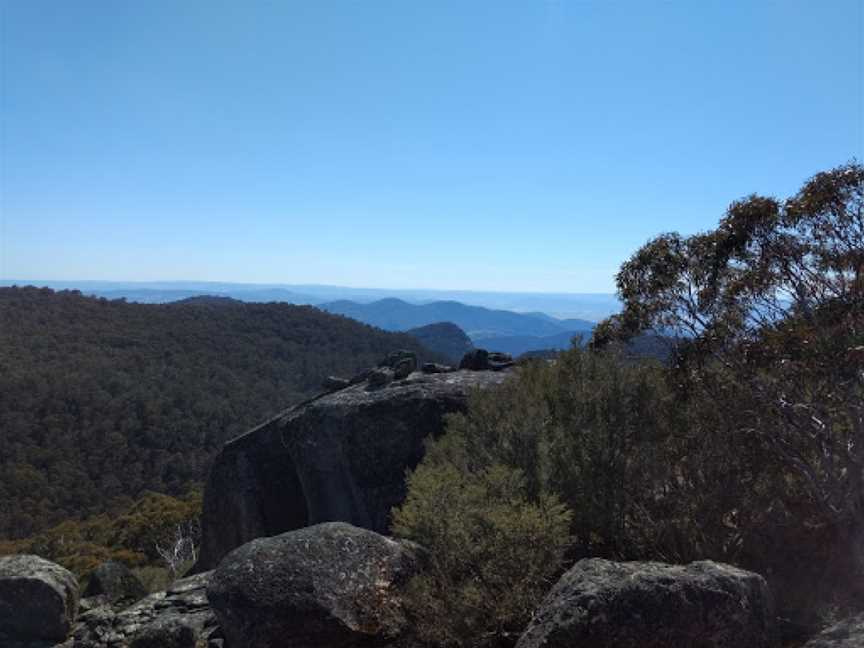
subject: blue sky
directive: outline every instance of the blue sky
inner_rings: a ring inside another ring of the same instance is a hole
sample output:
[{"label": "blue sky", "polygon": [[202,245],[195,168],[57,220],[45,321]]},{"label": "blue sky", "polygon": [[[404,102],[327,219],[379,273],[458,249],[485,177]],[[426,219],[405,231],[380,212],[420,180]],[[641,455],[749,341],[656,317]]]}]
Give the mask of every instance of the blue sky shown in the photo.
[{"label": "blue sky", "polygon": [[0,278],[153,280],[172,279],[335,284],[378,287],[591,292],[611,291],[616,268],[640,245],[661,231],[693,232],[713,226],[731,200],[755,192],[786,197],[813,173],[862,156],[862,4],[861,0],[709,2],[608,1],[429,2],[224,2],[209,0],[122,2],[2,0],[2,197],[0,219]]}]

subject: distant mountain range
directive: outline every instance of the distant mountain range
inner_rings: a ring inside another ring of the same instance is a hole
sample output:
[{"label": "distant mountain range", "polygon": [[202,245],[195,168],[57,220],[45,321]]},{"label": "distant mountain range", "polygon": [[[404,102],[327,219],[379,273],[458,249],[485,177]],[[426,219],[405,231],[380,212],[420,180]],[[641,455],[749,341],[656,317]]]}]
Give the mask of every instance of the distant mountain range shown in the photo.
[{"label": "distant mountain range", "polygon": [[530,351],[542,349],[567,349],[574,336],[590,337],[595,323],[587,320],[575,319],[560,320],[543,313],[519,313],[503,310],[496,310],[450,301],[441,301],[418,305],[392,298],[364,304],[345,300],[321,304],[317,307],[329,312],[342,315],[390,331],[403,331],[440,322],[448,322],[454,324],[464,331],[476,346],[517,355]]},{"label": "distant mountain range", "polygon": [[[58,289],[76,289],[87,295],[143,303],[170,303],[204,296],[217,299],[228,298],[245,302],[284,302],[301,305],[310,305],[390,331],[402,331],[448,322],[462,329],[476,346],[518,355],[529,351],[567,349],[573,336],[590,337],[595,322],[619,310],[619,303],[613,294],[491,293],[487,292],[369,289],[315,285],[249,284],[217,282],[140,282],[0,280],[0,285],[34,285]],[[456,347],[463,343],[451,331],[442,338],[441,330],[431,333],[425,343],[442,344],[450,350],[443,352],[453,359]]]},{"label": "distant mountain range", "polygon": [[389,298],[367,304],[344,300],[319,304],[318,307],[329,312],[343,315],[386,330],[401,331],[438,322],[452,322],[464,330],[473,341],[516,335],[539,336],[550,336],[569,330],[591,331],[595,323],[585,320],[557,320],[543,314],[527,314],[468,305],[453,301],[441,301],[424,304],[413,304],[394,298]]},{"label": "distant mountain range", "polygon": [[249,302],[265,302],[276,301],[312,305],[342,300],[366,303],[393,297],[416,305],[441,301],[454,301],[487,308],[525,313],[542,313],[556,317],[598,321],[620,310],[620,303],[612,293],[551,293],[495,292],[450,290],[373,289],[311,284],[277,284],[181,281],[132,282],[79,280],[0,279],[0,286],[27,286],[48,287],[56,290],[69,289],[79,290],[85,294],[113,299],[120,298],[143,303],[164,303],[202,294],[230,297]]}]

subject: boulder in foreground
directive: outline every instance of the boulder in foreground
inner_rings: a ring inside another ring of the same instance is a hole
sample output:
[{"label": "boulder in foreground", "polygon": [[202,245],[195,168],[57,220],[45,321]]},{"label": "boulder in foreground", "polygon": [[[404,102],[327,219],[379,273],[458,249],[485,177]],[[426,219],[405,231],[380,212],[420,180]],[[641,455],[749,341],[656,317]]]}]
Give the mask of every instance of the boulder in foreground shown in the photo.
[{"label": "boulder in foreground", "polygon": [[859,648],[864,645],[864,612],[855,616],[845,619],[829,627],[806,643],[803,648]]},{"label": "boulder in foreground", "polygon": [[725,564],[703,561],[682,566],[651,562],[631,562],[621,563],[600,559],[586,559],[579,562],[562,576],[539,608],[534,619],[518,642],[516,648],[708,648],[770,648],[777,645],[773,605],[766,582],[761,576]]},{"label": "boulder in foreground", "polygon": [[401,603],[401,588],[419,568],[418,548],[411,543],[395,540],[340,522],[330,522],[250,542],[229,553],[214,572],[207,588],[208,599],[231,648],[346,648],[352,646],[371,648],[389,645],[405,632],[408,625]]},{"label": "boulder in foreground", "polygon": [[0,645],[5,645],[5,641],[53,640],[60,641],[67,637],[77,614],[79,597],[78,583],[73,574],[59,565],[34,555],[13,555],[0,558]]}]

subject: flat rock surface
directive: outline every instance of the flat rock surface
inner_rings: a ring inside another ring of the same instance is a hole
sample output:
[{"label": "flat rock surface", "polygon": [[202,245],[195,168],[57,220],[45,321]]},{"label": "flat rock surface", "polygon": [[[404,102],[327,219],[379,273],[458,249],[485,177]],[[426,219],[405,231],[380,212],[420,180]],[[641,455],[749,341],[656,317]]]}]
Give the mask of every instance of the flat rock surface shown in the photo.
[{"label": "flat rock surface", "polygon": [[165,591],[151,594],[130,607],[116,612],[109,604],[96,608],[81,615],[73,633],[74,641],[71,648],[142,648],[159,645],[169,648],[183,648],[193,639],[191,646],[207,646],[213,640],[218,640],[219,635],[215,617],[210,608],[206,594],[206,588],[211,572],[205,572],[194,576],[178,580]]},{"label": "flat rock surface", "polygon": [[121,563],[113,561],[107,561],[98,566],[91,575],[84,593],[84,597],[99,597],[111,604],[131,604],[145,597],[148,592],[144,586],[134,573]]}]

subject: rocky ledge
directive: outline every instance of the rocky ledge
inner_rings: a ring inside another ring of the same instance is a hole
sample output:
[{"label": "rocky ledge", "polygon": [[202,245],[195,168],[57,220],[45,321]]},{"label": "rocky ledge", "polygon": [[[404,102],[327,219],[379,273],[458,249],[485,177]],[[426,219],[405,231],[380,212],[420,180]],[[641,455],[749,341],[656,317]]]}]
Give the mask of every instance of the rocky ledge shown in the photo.
[{"label": "rocky ledge", "polygon": [[107,604],[91,609],[80,616],[74,630],[72,640],[63,648],[222,648],[223,642],[215,617],[209,606],[206,591],[211,572],[207,572],[176,581],[165,591],[152,594],[122,610]]},{"label": "rocky ledge", "polygon": [[405,494],[405,472],[418,464],[424,453],[424,439],[442,433],[446,414],[465,410],[470,392],[502,383],[509,372],[492,370],[478,371],[430,367],[430,372],[416,371],[416,360],[395,353],[384,366],[365,372],[346,386],[331,380],[333,390],[288,410],[225,445],[213,464],[206,486],[203,509],[201,554],[194,571],[212,570],[229,551],[255,538],[273,535],[327,521],[341,521],[386,534],[391,509],[403,501]]}]

